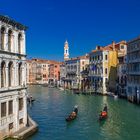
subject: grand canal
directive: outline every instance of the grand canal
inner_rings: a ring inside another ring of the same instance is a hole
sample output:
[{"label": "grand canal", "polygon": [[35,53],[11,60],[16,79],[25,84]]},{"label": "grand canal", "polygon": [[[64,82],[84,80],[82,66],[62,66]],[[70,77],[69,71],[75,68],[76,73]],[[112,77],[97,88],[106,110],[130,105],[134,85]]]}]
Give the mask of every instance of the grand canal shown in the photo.
[{"label": "grand canal", "polygon": [[[87,140],[140,140],[140,106],[135,105],[128,102],[120,99],[116,100],[110,97],[105,97],[94,95],[95,96],[83,95],[77,95],[73,94],[69,91],[61,91],[57,89],[38,86],[31,86],[28,90],[36,100],[32,105],[28,106],[28,111],[31,117],[38,123],[39,127],[39,131],[34,135],[27,140]],[[78,105],[79,109],[78,117],[74,121],[69,123],[65,122],[65,118],[73,109],[74,105]],[[106,120],[102,122],[98,122],[98,115],[106,102],[107,106],[108,104],[109,116]]]}]

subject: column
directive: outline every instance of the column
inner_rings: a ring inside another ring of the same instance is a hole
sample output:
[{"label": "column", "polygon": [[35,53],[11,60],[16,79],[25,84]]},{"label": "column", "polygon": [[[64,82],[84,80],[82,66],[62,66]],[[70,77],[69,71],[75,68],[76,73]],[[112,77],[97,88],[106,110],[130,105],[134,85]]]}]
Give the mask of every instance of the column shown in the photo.
[{"label": "column", "polygon": [[19,99],[18,94],[14,100],[14,104],[13,107],[14,105],[13,109],[15,110],[13,110],[15,114],[15,118],[14,116],[15,120],[15,126],[16,132],[19,128]]},{"label": "column", "polygon": [[15,86],[15,65],[13,61],[12,74],[11,86]]},{"label": "column", "polygon": [[6,77],[5,81],[6,79],[5,83],[5,87],[8,87],[9,85],[9,78],[8,69],[8,65],[6,61],[6,66],[5,71],[6,75],[5,79]]},{"label": "column", "polygon": [[0,26],[0,50],[1,48],[1,24]]},{"label": "column", "polygon": [[4,50],[7,51],[8,49],[8,34],[6,30],[6,33],[4,35]]},{"label": "column", "polygon": [[15,73],[14,77],[15,81],[15,86],[19,86],[18,80],[19,82],[18,78],[19,80],[18,69],[19,65],[18,62],[16,62],[15,67]]},{"label": "column", "polygon": [[26,54],[26,40],[25,33],[23,33],[23,37],[22,46],[22,51],[23,49],[22,54]]},{"label": "column", "polygon": [[11,38],[11,52],[14,52],[14,35],[12,33]]},{"label": "column", "polygon": [[23,95],[24,97],[23,96],[24,106],[24,110],[23,108],[24,112],[24,117],[23,115],[24,121],[24,126],[28,125],[27,124],[28,115],[27,117],[28,113],[27,115],[27,91],[25,90]]},{"label": "column", "polygon": [[0,61],[0,89],[1,87],[1,59]]}]

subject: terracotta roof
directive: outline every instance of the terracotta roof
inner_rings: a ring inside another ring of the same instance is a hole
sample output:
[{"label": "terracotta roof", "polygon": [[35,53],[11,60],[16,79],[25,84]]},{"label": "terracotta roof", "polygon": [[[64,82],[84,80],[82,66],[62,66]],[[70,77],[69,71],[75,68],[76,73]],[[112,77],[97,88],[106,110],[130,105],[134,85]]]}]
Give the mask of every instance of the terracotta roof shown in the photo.
[{"label": "terracotta roof", "polygon": [[36,58],[34,58],[30,60],[27,60],[27,62],[32,63],[32,62],[36,62],[41,64],[41,63],[54,64],[60,64],[60,62],[52,60],[42,59]]},{"label": "terracotta roof", "polygon": [[[124,41],[117,42],[119,43],[111,42],[113,43],[106,46],[102,47],[104,46],[97,46],[95,50],[92,50],[91,54],[93,52],[102,51],[108,50],[109,51],[114,50],[112,49],[118,50],[120,46],[120,44],[122,44],[126,45],[126,41],[122,40]],[[114,48],[113,46],[114,44]]]},{"label": "terracotta roof", "polygon": [[74,57],[67,60],[65,61],[74,60],[87,59],[89,58],[89,54],[87,54],[83,56]]}]

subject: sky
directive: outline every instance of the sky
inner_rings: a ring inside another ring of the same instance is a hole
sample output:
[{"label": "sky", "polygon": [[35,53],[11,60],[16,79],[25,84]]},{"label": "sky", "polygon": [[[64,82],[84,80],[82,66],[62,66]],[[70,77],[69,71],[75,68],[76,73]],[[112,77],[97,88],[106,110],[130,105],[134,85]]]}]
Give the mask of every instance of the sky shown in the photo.
[{"label": "sky", "polygon": [[41,58],[61,61],[63,60],[64,44],[65,40],[68,40],[70,52],[70,57],[80,56],[90,52],[92,50],[98,45],[104,46],[109,44],[113,41],[118,42],[122,40],[126,40],[127,41],[137,37],[140,35],[140,0],[0,0],[0,14],[7,15],[13,19],[29,27],[26,33],[26,42],[27,58]]}]

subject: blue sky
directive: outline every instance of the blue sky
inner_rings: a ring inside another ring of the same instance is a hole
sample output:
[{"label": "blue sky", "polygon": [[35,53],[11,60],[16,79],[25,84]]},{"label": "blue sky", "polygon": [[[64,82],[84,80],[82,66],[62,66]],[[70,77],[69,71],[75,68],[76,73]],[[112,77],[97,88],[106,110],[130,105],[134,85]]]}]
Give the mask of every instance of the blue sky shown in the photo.
[{"label": "blue sky", "polygon": [[63,49],[65,40],[67,39],[69,43],[70,51],[70,57],[79,56],[91,51],[93,49],[98,45],[105,45],[110,44],[113,40],[117,41],[124,40],[129,40],[134,38],[140,35],[140,0],[0,0],[0,13],[6,15],[7,15],[21,23],[27,25],[29,28],[26,34],[27,53],[28,57],[35,57],[51,59],[56,60],[63,60]]}]

